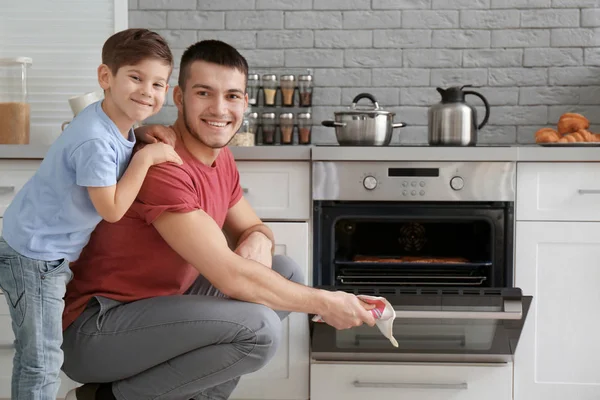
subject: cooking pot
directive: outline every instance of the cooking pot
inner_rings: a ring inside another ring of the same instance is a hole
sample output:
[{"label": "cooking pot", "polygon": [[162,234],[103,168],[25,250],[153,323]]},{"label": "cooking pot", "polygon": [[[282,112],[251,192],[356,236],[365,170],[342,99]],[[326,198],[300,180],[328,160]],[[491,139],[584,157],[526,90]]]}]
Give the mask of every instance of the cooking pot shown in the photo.
[{"label": "cooking pot", "polygon": [[[322,121],[322,125],[329,127],[335,127],[335,131],[337,140],[340,145],[351,146],[387,146],[391,140],[393,129],[406,126],[404,122],[393,123],[395,113],[387,111],[381,109],[375,97],[368,93],[361,93],[355,97],[348,111],[343,111],[335,112],[335,121],[328,120]],[[372,103],[370,106],[364,107],[357,106],[358,101],[364,98],[369,99]]]}]

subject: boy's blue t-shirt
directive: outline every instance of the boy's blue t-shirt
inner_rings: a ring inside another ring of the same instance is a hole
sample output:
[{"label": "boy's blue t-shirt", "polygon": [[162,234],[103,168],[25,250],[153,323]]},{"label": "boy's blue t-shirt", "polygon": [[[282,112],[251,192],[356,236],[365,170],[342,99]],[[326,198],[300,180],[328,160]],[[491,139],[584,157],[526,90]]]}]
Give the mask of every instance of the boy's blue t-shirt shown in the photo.
[{"label": "boy's blue t-shirt", "polygon": [[116,126],[103,110],[100,101],[87,107],[77,115],[51,147],[36,173],[17,194],[4,215],[2,236],[11,247],[24,256],[35,259],[48,261],[62,259],[73,261],[77,259],[95,227],[102,219],[95,209],[88,194],[87,187],[103,187],[115,185],[126,169],[130,160],[135,142],[134,130],[129,131],[129,140],[125,139]]}]

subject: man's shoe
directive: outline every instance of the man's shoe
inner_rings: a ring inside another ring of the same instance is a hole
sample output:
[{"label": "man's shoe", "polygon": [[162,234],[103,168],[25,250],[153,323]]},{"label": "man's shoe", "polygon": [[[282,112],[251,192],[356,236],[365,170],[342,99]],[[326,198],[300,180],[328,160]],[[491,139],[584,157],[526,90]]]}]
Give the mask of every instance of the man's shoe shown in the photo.
[{"label": "man's shoe", "polygon": [[82,386],[72,390],[67,393],[65,400],[95,400],[96,391],[97,391],[100,385],[95,383],[93,384],[85,384]]}]

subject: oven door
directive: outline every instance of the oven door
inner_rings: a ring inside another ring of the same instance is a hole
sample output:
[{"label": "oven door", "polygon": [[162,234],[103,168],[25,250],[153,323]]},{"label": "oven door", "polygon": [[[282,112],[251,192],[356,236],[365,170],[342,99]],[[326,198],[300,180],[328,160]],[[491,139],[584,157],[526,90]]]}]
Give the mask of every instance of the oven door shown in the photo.
[{"label": "oven door", "polygon": [[396,348],[377,328],[365,325],[345,330],[338,330],[322,322],[312,323],[311,357],[316,361],[371,361],[404,362],[467,362],[500,363],[511,362],[532,300],[532,296],[523,296],[519,288],[499,289],[402,289],[396,288],[379,288],[365,292],[363,288],[343,288],[356,294],[365,294],[384,297],[394,306],[396,317],[393,326],[393,335],[399,344]]}]

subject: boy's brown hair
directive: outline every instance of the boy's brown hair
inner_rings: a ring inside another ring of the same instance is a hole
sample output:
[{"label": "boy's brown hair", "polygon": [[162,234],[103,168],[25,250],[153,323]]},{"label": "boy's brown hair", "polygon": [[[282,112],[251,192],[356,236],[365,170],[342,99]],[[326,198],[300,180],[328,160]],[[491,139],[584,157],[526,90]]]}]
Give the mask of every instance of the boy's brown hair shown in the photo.
[{"label": "boy's brown hair", "polygon": [[116,33],[109,37],[104,44],[102,51],[102,63],[107,65],[114,76],[120,68],[127,65],[135,65],[144,60],[151,59],[162,61],[172,69],[173,67],[173,55],[165,39],[157,33],[146,29],[131,28]]}]

